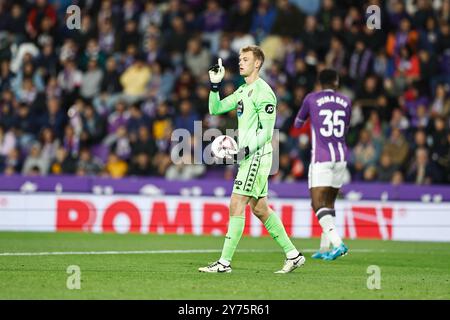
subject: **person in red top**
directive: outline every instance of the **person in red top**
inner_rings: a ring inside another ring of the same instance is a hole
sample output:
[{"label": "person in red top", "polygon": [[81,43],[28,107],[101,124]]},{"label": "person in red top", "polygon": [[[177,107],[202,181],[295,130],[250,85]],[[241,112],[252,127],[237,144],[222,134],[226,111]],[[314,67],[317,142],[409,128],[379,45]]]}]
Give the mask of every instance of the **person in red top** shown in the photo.
[{"label": "person in red top", "polygon": [[417,55],[407,46],[400,48],[400,56],[395,58],[395,77],[404,77],[411,82],[420,79],[420,61]]},{"label": "person in red top", "polygon": [[42,21],[45,17],[50,19],[52,28],[56,23],[57,19],[56,10],[52,5],[47,3],[47,0],[37,0],[35,6],[29,13],[27,19],[27,23],[26,27],[27,31],[31,38],[35,38],[39,33]]}]

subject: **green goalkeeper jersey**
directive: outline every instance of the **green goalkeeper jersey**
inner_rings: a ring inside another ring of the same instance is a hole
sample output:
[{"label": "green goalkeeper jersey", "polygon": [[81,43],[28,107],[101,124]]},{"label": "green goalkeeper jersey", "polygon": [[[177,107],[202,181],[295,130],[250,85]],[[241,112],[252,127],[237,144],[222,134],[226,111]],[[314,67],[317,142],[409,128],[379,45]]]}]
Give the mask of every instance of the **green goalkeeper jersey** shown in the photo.
[{"label": "green goalkeeper jersey", "polygon": [[218,115],[226,113],[237,108],[238,126],[238,142],[239,148],[249,147],[250,155],[264,146],[264,153],[272,152],[272,146],[271,142],[276,118],[276,97],[273,91],[263,79],[259,78],[249,85],[245,83],[238,88],[234,93],[221,100],[218,92],[211,91],[209,95],[209,112],[213,115]]}]

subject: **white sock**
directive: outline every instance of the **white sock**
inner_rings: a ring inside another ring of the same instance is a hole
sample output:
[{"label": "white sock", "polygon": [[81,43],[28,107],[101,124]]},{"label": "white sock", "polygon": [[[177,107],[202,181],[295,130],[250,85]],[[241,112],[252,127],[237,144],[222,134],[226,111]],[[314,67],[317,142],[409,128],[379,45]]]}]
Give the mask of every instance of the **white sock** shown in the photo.
[{"label": "white sock", "polygon": [[225,266],[230,266],[230,261],[225,260],[221,258],[219,259],[219,263],[220,263]]},{"label": "white sock", "polygon": [[323,252],[329,251],[330,247],[330,241],[328,237],[325,233],[326,232],[322,232],[321,236],[320,245],[320,251]]},{"label": "white sock", "polygon": [[333,247],[337,247],[341,245],[342,244],[342,240],[337,231],[334,224],[334,220],[333,216],[327,214],[320,219],[319,222],[322,227],[323,231],[327,236],[333,246]]},{"label": "white sock", "polygon": [[294,249],[286,253],[287,260],[288,259],[292,259],[296,258],[299,254],[298,250]]}]

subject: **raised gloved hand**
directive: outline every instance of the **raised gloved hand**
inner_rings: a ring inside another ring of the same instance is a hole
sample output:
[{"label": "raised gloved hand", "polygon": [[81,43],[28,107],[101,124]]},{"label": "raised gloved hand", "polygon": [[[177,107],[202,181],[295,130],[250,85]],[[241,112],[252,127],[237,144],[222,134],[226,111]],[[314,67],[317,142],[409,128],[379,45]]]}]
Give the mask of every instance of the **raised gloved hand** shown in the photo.
[{"label": "raised gloved hand", "polygon": [[216,64],[209,68],[209,74],[211,85],[211,90],[215,92],[219,91],[220,84],[224,77],[225,73],[225,69],[222,64],[222,59],[218,57],[218,64]]}]

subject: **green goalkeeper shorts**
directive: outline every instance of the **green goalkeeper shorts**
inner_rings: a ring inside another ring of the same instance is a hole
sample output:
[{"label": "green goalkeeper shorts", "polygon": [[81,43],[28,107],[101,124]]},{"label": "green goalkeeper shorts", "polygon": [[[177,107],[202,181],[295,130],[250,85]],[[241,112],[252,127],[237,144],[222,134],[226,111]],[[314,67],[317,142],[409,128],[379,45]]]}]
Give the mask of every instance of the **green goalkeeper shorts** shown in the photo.
[{"label": "green goalkeeper shorts", "polygon": [[257,151],[247,159],[243,160],[239,163],[239,169],[236,178],[234,182],[233,193],[246,196],[253,197],[257,199],[267,196],[268,190],[268,176],[269,176],[272,164],[272,152],[264,153],[264,148]]}]

